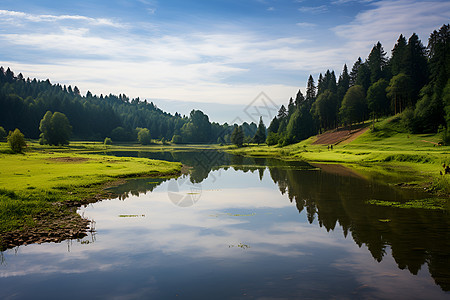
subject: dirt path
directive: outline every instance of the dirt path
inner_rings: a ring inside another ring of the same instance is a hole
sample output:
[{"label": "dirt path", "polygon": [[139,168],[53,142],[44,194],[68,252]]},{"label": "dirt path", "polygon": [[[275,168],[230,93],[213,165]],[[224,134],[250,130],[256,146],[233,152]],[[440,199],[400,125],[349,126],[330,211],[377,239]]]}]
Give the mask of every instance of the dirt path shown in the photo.
[{"label": "dirt path", "polygon": [[361,135],[366,132],[369,128],[370,127],[366,127],[358,129],[355,130],[339,129],[332,131],[326,132],[318,136],[317,140],[312,144],[316,145],[320,144],[327,145],[334,145],[338,144],[342,142],[348,143],[354,140]]}]

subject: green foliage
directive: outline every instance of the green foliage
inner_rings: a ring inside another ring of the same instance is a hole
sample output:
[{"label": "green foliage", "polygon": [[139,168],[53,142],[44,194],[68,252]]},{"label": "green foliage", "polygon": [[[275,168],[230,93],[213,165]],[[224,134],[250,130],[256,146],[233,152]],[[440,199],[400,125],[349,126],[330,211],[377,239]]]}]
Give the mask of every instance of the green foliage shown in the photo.
[{"label": "green foliage", "polygon": [[436,93],[431,93],[432,87],[428,85],[422,89],[421,97],[419,101],[417,102],[414,114],[415,121],[414,132],[420,132],[429,133],[433,132],[436,133],[439,125],[444,123],[444,109],[443,105],[442,100]]},{"label": "green foliage", "polygon": [[25,149],[26,145],[26,144],[24,136],[20,131],[20,130],[16,128],[13,132],[11,130],[9,133],[7,138],[8,144],[13,152],[16,153],[21,153],[24,147]]},{"label": "green foliage", "polygon": [[7,134],[5,130],[1,125],[0,128],[0,140],[4,140],[7,136]]},{"label": "green foliage", "polygon": [[151,137],[149,129],[145,128],[140,128],[138,132],[138,140],[140,144],[145,145],[149,145],[151,142]]},{"label": "green foliage", "polygon": [[173,135],[171,142],[175,144],[181,144],[182,142],[182,137],[179,135]]},{"label": "green foliage", "polygon": [[272,120],[267,130],[269,134],[270,133],[277,133],[280,123],[280,119],[275,116]]},{"label": "green foliage", "polygon": [[194,143],[206,143],[211,142],[211,124],[207,115],[205,115],[202,111],[198,110],[192,110],[190,114],[189,121],[181,127],[181,131],[183,138],[183,142]]},{"label": "green foliage", "polygon": [[320,122],[320,127],[325,129],[329,129],[336,126],[337,120],[337,98],[336,94],[326,89],[324,92],[319,95],[313,105],[312,110],[313,116]]},{"label": "green foliage", "polygon": [[410,77],[403,73],[401,73],[391,78],[389,85],[386,90],[388,98],[391,99],[391,105],[393,108],[395,114],[402,112],[406,108],[411,105],[411,87],[412,83]]},{"label": "green foliage", "polygon": [[104,139],[104,145],[112,145],[112,141],[111,138],[107,137]]},{"label": "green foliage", "polygon": [[384,79],[380,79],[370,86],[367,93],[367,98],[368,106],[369,110],[373,113],[374,117],[378,117],[384,115],[386,115],[389,111],[389,101],[386,94],[386,89],[389,83]]},{"label": "green foliage", "polygon": [[386,52],[384,51],[382,46],[380,42],[378,42],[372,49],[368,57],[367,63],[370,71],[370,79],[372,84],[385,77],[385,70],[387,63]]},{"label": "green foliage", "polygon": [[260,121],[258,127],[258,128],[253,138],[253,141],[258,144],[265,143],[266,139],[266,128],[263,122],[262,117],[260,117]]},{"label": "green foliage", "polygon": [[71,134],[72,128],[67,117],[63,113],[57,112],[53,113],[48,110],[40,122],[39,130],[41,131],[40,140],[40,144],[61,145],[65,145],[69,144],[69,139]]},{"label": "green foliage", "polygon": [[367,62],[363,63],[359,66],[359,67],[356,79],[356,85],[359,85],[363,87],[365,92],[367,91],[371,84],[371,71],[369,67]]},{"label": "green foliage", "polygon": [[[298,142],[307,138],[314,134],[314,122],[311,114],[306,103],[299,107],[291,117],[287,126],[286,134],[287,136],[286,142],[291,143]],[[322,94],[320,97],[325,94]]]},{"label": "green foliage", "polygon": [[391,74],[394,76],[399,74],[400,73],[405,73],[406,71],[406,64],[407,46],[407,42],[404,36],[401,34],[394,47],[392,51],[392,55],[390,60]]},{"label": "green foliage", "polygon": [[403,112],[401,115],[401,122],[403,127],[409,132],[414,133],[417,126],[415,117],[414,112],[414,110],[410,107],[403,111]]},{"label": "green foliage", "polygon": [[347,124],[351,124],[359,122],[365,120],[367,108],[367,102],[365,96],[364,88],[359,85],[355,85],[349,89],[344,97],[340,110],[340,114],[343,121]]},{"label": "green foliage", "polygon": [[241,148],[244,142],[244,133],[242,128],[243,127],[235,125],[234,129],[231,136],[231,142],[235,145]]},{"label": "green foliage", "polygon": [[134,141],[133,136],[131,132],[120,126],[115,128],[111,131],[111,136],[112,140],[120,142],[132,141],[133,139]]},{"label": "green foliage", "polygon": [[416,200],[404,202],[403,203],[394,201],[374,200],[376,199],[369,200],[367,203],[372,205],[383,206],[407,209],[415,208],[418,209],[447,210],[447,199],[433,198],[428,198],[426,199]]},{"label": "green foliage", "polygon": [[279,136],[278,133],[270,132],[269,131],[268,136],[266,140],[267,145],[272,146],[270,145],[275,145],[277,144],[279,140]]}]

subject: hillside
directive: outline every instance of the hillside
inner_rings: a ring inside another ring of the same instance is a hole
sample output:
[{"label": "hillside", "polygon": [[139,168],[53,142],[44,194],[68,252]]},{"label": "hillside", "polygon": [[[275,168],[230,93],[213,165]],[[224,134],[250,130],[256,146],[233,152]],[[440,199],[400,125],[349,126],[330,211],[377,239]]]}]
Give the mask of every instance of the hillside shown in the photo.
[{"label": "hillside", "polygon": [[[445,175],[443,165],[450,165],[450,147],[438,145],[442,142],[442,134],[411,134],[403,127],[400,115],[396,115],[376,123],[374,128],[366,127],[350,133],[345,130],[337,130],[314,136],[299,143],[284,147],[276,146],[251,146],[238,149],[227,149],[232,153],[251,156],[259,156],[276,157],[289,160],[301,160],[316,163],[336,163],[348,165],[370,176],[388,176],[392,183],[420,185],[426,188],[450,194],[450,174]],[[333,149],[328,148],[332,142]]]}]

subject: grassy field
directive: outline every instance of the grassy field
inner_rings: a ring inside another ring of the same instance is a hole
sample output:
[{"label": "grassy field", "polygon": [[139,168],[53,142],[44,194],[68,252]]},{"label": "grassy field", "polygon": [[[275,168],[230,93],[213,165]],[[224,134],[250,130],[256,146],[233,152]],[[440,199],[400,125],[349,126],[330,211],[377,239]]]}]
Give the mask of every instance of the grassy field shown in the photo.
[{"label": "grassy field", "polygon": [[95,149],[100,150],[103,146],[99,143],[88,145],[80,143],[76,143],[70,147],[63,147],[51,148],[32,143],[29,144],[29,149],[22,154],[10,154],[7,147],[6,143],[0,143],[0,233],[32,227],[35,222],[36,216],[49,215],[59,215],[63,212],[69,214],[74,214],[74,211],[65,210],[66,204],[75,205],[102,192],[105,184],[123,178],[141,176],[171,176],[179,174],[181,169],[181,164],[142,158],[118,157],[84,153]]},{"label": "grassy field", "polygon": [[227,151],[237,154],[255,156],[276,157],[289,160],[302,160],[310,162],[335,163],[344,164],[356,169],[360,172],[372,176],[382,175],[404,177],[408,184],[419,184],[440,193],[450,194],[450,174],[443,176],[439,173],[444,171],[443,164],[450,165],[450,147],[437,145],[441,138],[439,134],[409,134],[403,130],[397,119],[389,118],[376,123],[375,129],[371,129],[349,143],[343,142],[333,146],[333,150],[329,149],[329,145],[312,145],[318,137],[312,137],[302,142],[284,147],[261,145],[253,145],[241,148],[228,147]]}]

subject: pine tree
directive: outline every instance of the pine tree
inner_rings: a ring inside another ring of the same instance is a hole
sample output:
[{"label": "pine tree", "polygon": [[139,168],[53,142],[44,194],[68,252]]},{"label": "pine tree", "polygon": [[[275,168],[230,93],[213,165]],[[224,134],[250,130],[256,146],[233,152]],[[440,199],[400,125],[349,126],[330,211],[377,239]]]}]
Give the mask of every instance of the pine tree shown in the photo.
[{"label": "pine tree", "polygon": [[367,91],[371,84],[371,72],[367,62],[363,63],[359,66],[357,77],[356,80],[356,85],[359,85],[363,87],[365,91]]},{"label": "pine tree", "polygon": [[384,51],[382,46],[380,42],[378,42],[372,49],[368,57],[367,62],[367,66],[369,67],[370,73],[370,84],[372,84],[376,82],[380,79],[384,77],[384,74],[385,68],[387,64],[386,52]]},{"label": "pine tree", "polygon": [[312,75],[310,75],[308,79],[306,93],[306,100],[309,104],[310,105],[313,103],[316,97],[316,87]]},{"label": "pine tree", "polygon": [[295,107],[295,104],[293,98],[291,97],[289,101],[288,108],[288,118],[294,113],[296,105]]},{"label": "pine tree", "polygon": [[391,58],[389,62],[390,67],[392,76],[398,75],[400,73],[405,73],[406,71],[406,63],[407,43],[405,38],[402,34],[400,36],[392,51],[391,56]]},{"label": "pine tree", "polygon": [[406,66],[405,70],[407,75],[410,77],[412,85],[411,98],[413,104],[415,104],[417,101],[419,93],[423,86],[427,83],[429,75],[428,74],[428,64],[426,54],[426,49],[423,45],[418,36],[414,32],[410,38],[409,37],[407,48],[405,60]]},{"label": "pine tree", "polygon": [[287,111],[284,105],[282,105],[278,112],[277,117],[280,120],[285,118],[286,116],[287,118]]},{"label": "pine tree", "polygon": [[260,143],[264,143],[266,139],[266,128],[263,122],[262,117],[260,117],[259,125],[258,126],[257,130],[253,139],[259,146]]},{"label": "pine tree", "polygon": [[347,65],[345,63],[343,69],[342,73],[339,77],[337,88],[338,104],[338,106],[339,108],[345,95],[350,86],[350,77],[348,73]]},{"label": "pine tree", "polygon": [[352,69],[350,73],[350,86],[354,86],[356,84],[356,80],[358,77],[358,73],[359,69],[362,64],[362,60],[361,57],[358,57],[358,59],[353,65]]},{"label": "pine tree", "polygon": [[301,91],[302,90],[299,90],[296,96],[295,105],[297,107],[299,107],[305,100],[305,99]]},{"label": "pine tree", "polygon": [[243,126],[239,126],[235,125],[234,129],[231,136],[231,142],[237,146],[241,148],[244,142],[244,133],[242,127]]}]

